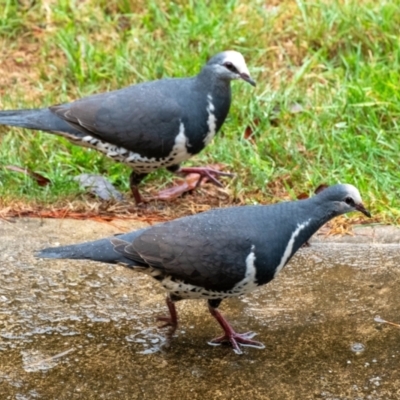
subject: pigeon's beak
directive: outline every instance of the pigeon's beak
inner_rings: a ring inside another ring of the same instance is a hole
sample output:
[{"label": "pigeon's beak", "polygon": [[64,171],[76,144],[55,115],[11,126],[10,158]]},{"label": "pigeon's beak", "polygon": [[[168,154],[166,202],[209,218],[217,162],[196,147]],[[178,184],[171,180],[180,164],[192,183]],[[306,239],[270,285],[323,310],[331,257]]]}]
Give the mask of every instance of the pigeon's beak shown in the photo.
[{"label": "pigeon's beak", "polygon": [[256,82],[246,73],[240,73],[240,78],[247,82],[253,86],[256,86]]},{"label": "pigeon's beak", "polygon": [[371,216],[370,212],[364,207],[362,203],[360,203],[355,206],[355,208],[358,212],[359,211],[365,215],[370,218]]}]

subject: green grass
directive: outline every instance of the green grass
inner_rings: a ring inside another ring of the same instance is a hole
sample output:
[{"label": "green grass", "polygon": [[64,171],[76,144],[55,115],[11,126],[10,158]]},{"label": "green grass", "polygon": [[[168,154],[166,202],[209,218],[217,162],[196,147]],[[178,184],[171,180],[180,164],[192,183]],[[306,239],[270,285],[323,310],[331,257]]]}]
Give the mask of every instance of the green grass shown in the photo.
[{"label": "green grass", "polygon": [[[400,23],[400,1],[366,0],[331,1],[278,1],[276,6],[266,6],[269,2],[252,0],[248,2],[174,1],[95,1],[21,2],[6,0],[6,6],[0,12],[0,109],[39,107],[68,101],[97,92],[114,89],[133,83],[169,76],[194,75],[209,56],[226,49],[235,49],[242,52],[258,85],[255,89],[243,82],[233,82],[233,106],[221,133],[207,149],[186,164],[191,165],[222,162],[239,175],[230,185],[233,194],[250,202],[276,200],[282,190],[292,195],[310,191],[321,183],[349,182],[358,186],[367,204],[386,220],[400,221],[400,143],[398,126],[400,113],[400,42],[398,34]],[[71,179],[79,172],[106,173],[121,190],[128,191],[129,168],[112,162],[94,151],[79,148],[53,135],[1,127],[0,134],[0,197],[47,203],[66,197],[72,198],[80,191]],[[27,167],[48,177],[52,182],[51,186],[42,188],[28,178],[1,167],[9,164]],[[147,182],[162,187],[172,179],[168,173],[158,172],[147,178]],[[247,126],[252,127],[254,141],[245,140],[244,133]],[[292,112],[294,103],[301,107],[301,112]]]}]

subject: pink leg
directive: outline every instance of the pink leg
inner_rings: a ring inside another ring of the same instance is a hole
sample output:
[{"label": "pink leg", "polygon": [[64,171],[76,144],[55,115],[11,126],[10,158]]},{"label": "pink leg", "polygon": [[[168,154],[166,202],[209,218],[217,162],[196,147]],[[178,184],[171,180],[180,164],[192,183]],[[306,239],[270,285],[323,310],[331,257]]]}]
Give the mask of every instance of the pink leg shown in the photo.
[{"label": "pink leg", "polygon": [[138,189],[138,186],[143,179],[147,174],[143,174],[137,173],[134,171],[132,171],[129,178],[129,182],[131,191],[135,201],[136,205],[143,203],[143,198],[142,198]]},{"label": "pink leg", "polygon": [[159,327],[164,328],[168,327],[170,328],[167,334],[168,338],[172,337],[176,330],[178,325],[178,321],[176,308],[174,303],[169,296],[167,296],[166,301],[167,306],[170,314],[169,316],[161,316],[156,319],[159,321],[161,321],[165,323]]},{"label": "pink leg", "polygon": [[134,198],[136,205],[139,205],[143,203],[143,199],[137,187],[135,186],[133,187],[132,185],[131,190],[132,194]]},{"label": "pink leg", "polygon": [[204,178],[208,178],[211,182],[217,186],[222,187],[224,186],[214,177],[217,176],[227,176],[232,177],[235,175],[233,174],[216,170],[211,168],[203,167],[187,167],[183,168],[180,168],[177,173],[188,174],[194,173],[199,174],[199,179],[196,185],[196,187],[198,187]]},{"label": "pink leg", "polygon": [[251,332],[247,332],[242,334],[236,333],[228,322],[221,314],[217,309],[212,307],[209,304],[209,310],[212,315],[218,322],[224,331],[224,335],[216,338],[207,343],[211,345],[219,345],[226,342],[231,344],[235,353],[238,354],[243,354],[239,345],[252,347],[262,349],[266,347],[262,343],[257,341],[251,340],[257,333]]}]

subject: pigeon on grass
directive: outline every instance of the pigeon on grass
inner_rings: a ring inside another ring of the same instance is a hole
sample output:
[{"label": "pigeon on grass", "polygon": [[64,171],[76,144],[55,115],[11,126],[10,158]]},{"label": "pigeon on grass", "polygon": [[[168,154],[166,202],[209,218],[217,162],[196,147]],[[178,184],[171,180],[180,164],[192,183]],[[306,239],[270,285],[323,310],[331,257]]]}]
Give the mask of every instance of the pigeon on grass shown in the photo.
[{"label": "pigeon on grass", "polygon": [[216,177],[233,175],[205,167],[191,167],[181,168],[180,164],[199,152],[209,144],[224,122],[228,114],[231,102],[231,80],[242,79],[255,87],[255,82],[250,76],[246,63],[241,53],[234,51],[225,51],[214,56],[207,62],[196,76],[185,78],[169,78],[136,84],[119,90],[94,95],[69,103],[38,109],[0,111],[0,125],[8,125],[49,132],[64,137],[74,144],[95,149],[116,161],[129,165],[133,170],[130,176],[130,187],[137,205],[143,201],[137,186],[148,174],[160,168],[165,168],[171,172],[183,174],[195,173],[199,174],[199,184],[204,177],[218,186],[223,186]]}]

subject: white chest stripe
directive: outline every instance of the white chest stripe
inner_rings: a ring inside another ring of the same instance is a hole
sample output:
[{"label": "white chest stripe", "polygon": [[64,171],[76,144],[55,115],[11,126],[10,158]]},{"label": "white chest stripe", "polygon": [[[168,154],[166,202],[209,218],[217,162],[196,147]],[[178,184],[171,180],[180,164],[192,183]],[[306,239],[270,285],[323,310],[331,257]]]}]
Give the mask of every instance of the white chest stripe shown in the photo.
[{"label": "white chest stripe", "polygon": [[217,122],[216,118],[214,114],[215,108],[212,102],[212,97],[209,93],[207,97],[208,103],[207,110],[208,114],[208,118],[207,122],[208,128],[208,132],[205,138],[204,139],[204,143],[206,147],[211,141],[215,135],[216,133],[216,122]]},{"label": "white chest stripe", "polygon": [[309,224],[311,220],[312,219],[308,219],[308,220],[301,224],[298,224],[296,229],[292,234],[289,240],[283,255],[279,264],[274,274],[274,277],[278,276],[277,275],[283,268],[287,262],[289,258],[292,253],[293,247],[295,240],[301,231],[306,228]]},{"label": "white chest stripe", "polygon": [[252,245],[251,250],[249,254],[246,259],[246,269],[245,276],[242,281],[239,282],[234,286],[233,291],[236,292],[238,291],[242,293],[248,293],[253,291],[258,286],[256,282],[256,274],[255,259],[256,261],[255,252],[255,247],[256,246]]}]

